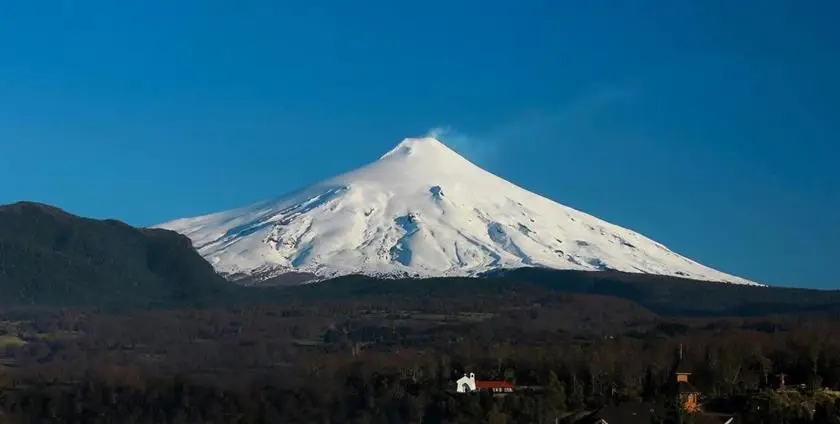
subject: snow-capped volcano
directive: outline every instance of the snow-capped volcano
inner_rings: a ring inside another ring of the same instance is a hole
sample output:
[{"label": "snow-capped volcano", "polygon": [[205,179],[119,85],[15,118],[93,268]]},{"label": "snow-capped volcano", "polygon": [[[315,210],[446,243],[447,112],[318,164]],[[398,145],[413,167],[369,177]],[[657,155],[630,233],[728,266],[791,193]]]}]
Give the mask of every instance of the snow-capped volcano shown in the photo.
[{"label": "snow-capped volcano", "polygon": [[276,275],[287,272],[303,272],[325,277],[355,273],[383,276],[409,275],[428,276],[466,276],[496,269],[529,266],[581,270],[613,270],[687,277],[702,280],[752,284],[749,280],[722,273],[674,253],[662,245],[639,234],[539,196],[481,169],[434,138],[407,138],[381,158],[365,166],[282,197],[230,211],[172,221],[158,226],[190,236],[196,248],[218,271],[230,275]]}]

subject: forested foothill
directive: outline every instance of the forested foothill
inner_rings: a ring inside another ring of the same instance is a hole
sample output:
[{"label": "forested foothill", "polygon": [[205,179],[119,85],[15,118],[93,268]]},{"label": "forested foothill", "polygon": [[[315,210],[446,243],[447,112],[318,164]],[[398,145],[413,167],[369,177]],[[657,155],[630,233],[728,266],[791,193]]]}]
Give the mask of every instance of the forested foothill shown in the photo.
[{"label": "forested foothill", "polygon": [[[736,414],[742,422],[836,422],[836,393],[828,389],[840,388],[840,318],[827,314],[730,317],[660,315],[636,303],[613,296],[565,293],[530,284],[506,284],[490,280],[471,284],[413,285],[411,290],[372,292],[346,281],[330,296],[328,285],[307,288],[305,294],[223,306],[105,310],[94,307],[8,307],[3,311],[0,332],[3,419],[24,423],[36,418],[65,419],[69,422],[390,422],[398,423],[475,422],[550,422],[573,419],[602,406],[648,401],[667,402],[680,346],[704,405]],[[486,379],[507,379],[518,391],[505,397],[453,393],[454,381],[467,370]],[[781,373],[796,391],[772,391]]]},{"label": "forested foothill", "polygon": [[[188,239],[165,231],[135,229],[114,221],[83,221],[42,205],[20,203],[0,211],[0,422],[157,423],[233,422],[332,423],[534,423],[585,422],[611,407],[658,405],[658,411],[638,422],[702,422],[701,417],[680,412],[674,399],[675,370],[689,369],[703,409],[742,423],[837,423],[840,379],[840,293],[833,291],[752,287],[612,272],[587,273],[528,269],[469,278],[381,280],[356,275],[303,286],[291,285],[240,287],[220,279],[190,247]],[[516,389],[513,394],[455,393],[455,381],[467,371],[487,380],[508,380]]]}]

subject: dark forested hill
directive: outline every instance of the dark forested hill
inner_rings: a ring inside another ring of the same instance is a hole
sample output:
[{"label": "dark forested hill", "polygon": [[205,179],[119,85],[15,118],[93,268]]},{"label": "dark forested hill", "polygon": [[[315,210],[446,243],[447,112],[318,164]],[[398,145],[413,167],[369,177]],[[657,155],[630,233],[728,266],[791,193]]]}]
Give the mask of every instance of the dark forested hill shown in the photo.
[{"label": "dark forested hill", "polygon": [[199,304],[204,301],[222,298],[234,287],[216,274],[210,265],[193,250],[189,239],[174,232],[163,230],[137,229],[116,220],[94,220],[75,216],[53,207],[36,203],[22,202],[0,207],[0,304],[128,306]]},{"label": "dark forested hill", "polygon": [[415,307],[445,300],[460,305],[482,304],[484,308],[498,308],[515,299],[524,302],[537,302],[560,293],[605,296],[625,299],[661,316],[760,316],[776,314],[840,314],[840,291],[827,291],[712,283],[662,276],[613,272],[564,271],[530,268],[498,272],[479,278],[448,278],[385,280],[362,276],[351,276],[300,286],[294,282],[272,287],[245,287],[223,280],[193,248],[188,238],[167,230],[134,228],[118,221],[80,218],[50,206],[34,203],[18,203],[0,207],[0,305],[153,306],[188,306],[246,301],[313,302],[343,299],[387,301],[394,306]]},{"label": "dark forested hill", "polygon": [[807,315],[817,314],[840,315],[840,291],[774,287],[764,287],[719,283],[713,283],[656,275],[615,272],[594,272],[555,270],[535,268],[522,268],[516,270],[497,272],[482,278],[442,278],[385,280],[362,276],[348,276],[304,286],[255,290],[275,291],[278,295],[313,301],[331,299],[359,299],[386,298],[421,304],[446,300],[452,302],[458,299],[466,303],[503,304],[517,298],[526,298],[534,301],[558,293],[607,296],[628,300],[662,316],[706,317],[721,316],[763,316],[784,314]]},{"label": "dark forested hill", "polygon": [[687,279],[647,274],[626,273],[613,271],[601,272],[581,272],[530,268],[501,273],[499,277],[517,281],[526,281],[549,289],[572,293],[610,295],[636,302],[661,315],[680,316],[758,316],[778,314],[840,314],[840,290],[822,290],[780,287],[763,287],[734,284],[701,282]]}]

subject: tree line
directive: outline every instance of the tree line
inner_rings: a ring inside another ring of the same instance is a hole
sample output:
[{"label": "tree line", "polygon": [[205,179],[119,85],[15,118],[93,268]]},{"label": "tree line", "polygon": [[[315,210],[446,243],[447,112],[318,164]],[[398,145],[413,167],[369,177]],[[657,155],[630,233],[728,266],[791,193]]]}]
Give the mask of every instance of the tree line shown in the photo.
[{"label": "tree line", "polygon": [[[833,422],[837,407],[829,389],[840,389],[840,322],[837,318],[785,316],[754,318],[663,318],[627,301],[603,296],[501,292],[491,295],[449,298],[420,305],[413,299],[369,297],[311,302],[278,302],[237,307],[156,309],[111,312],[92,309],[17,309],[0,312],[1,411],[8,422],[47,420],[70,422],[185,422],[518,423],[551,422],[606,405],[645,401],[667,402],[671,395],[678,353],[682,347],[684,365],[692,370],[691,383],[701,391],[704,405],[720,405],[740,415],[741,422]],[[454,394],[454,381],[465,372],[473,372],[482,379],[507,379],[519,387],[532,387],[505,397]],[[790,386],[805,385],[801,391],[779,392],[769,390],[782,372]]]}]

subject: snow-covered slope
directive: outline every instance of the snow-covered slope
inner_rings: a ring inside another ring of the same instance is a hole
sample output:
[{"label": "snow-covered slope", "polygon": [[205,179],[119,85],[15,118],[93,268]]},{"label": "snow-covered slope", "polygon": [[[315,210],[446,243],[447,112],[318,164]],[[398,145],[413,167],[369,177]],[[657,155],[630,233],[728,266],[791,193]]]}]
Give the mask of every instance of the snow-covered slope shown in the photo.
[{"label": "snow-covered slope", "polygon": [[751,284],[745,279],[722,273],[681,256],[650,239],[525,190],[474,165],[434,138],[407,139],[373,163],[291,194],[235,210],[169,222],[158,226],[179,232],[191,238],[199,252],[221,272],[228,274],[270,276],[291,271],[312,273],[324,277],[354,273],[377,275],[457,276],[472,275],[493,269],[537,266],[560,269],[597,270],[613,269],[621,271],[679,276],[703,280]]}]

